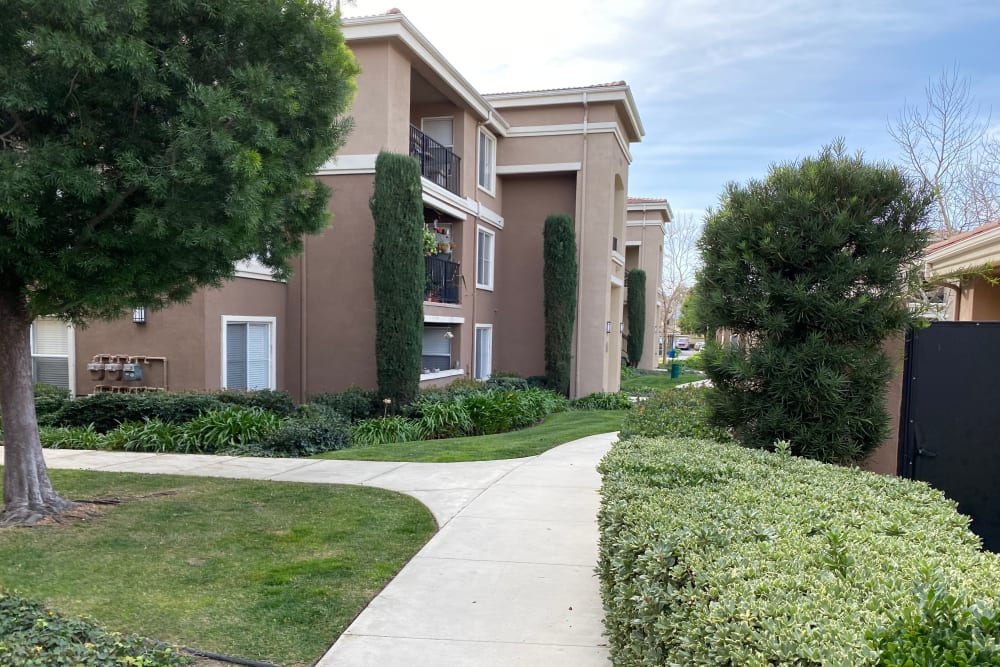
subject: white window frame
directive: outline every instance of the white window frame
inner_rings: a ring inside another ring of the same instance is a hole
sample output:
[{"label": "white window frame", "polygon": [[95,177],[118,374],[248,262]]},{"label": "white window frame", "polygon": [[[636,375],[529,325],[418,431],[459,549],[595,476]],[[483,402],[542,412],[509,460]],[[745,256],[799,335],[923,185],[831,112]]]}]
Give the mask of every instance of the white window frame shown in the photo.
[{"label": "white window frame", "polygon": [[[476,253],[475,258],[476,266],[475,270],[476,276],[476,288],[485,290],[493,291],[495,283],[496,234],[493,230],[481,225],[477,225],[476,242]],[[481,235],[490,237],[488,264],[487,274],[484,281],[480,281],[480,252],[482,248]]]},{"label": "white window frame", "polygon": [[[493,355],[494,341],[493,332],[494,324],[476,324],[475,326],[473,357],[473,373],[474,379],[484,381],[491,378],[493,366]],[[488,368],[488,372],[484,376],[480,376],[478,367],[479,353],[479,330],[489,330],[489,345],[487,363],[485,364]]]},{"label": "white window frame", "polygon": [[221,366],[220,385],[222,389],[227,389],[227,325],[234,324],[265,323],[269,325],[268,358],[268,389],[276,390],[276,348],[277,318],[273,316],[247,316],[223,315],[221,325],[220,368]]},{"label": "white window frame", "polygon": [[[477,188],[494,197],[496,193],[496,171],[497,149],[497,141],[495,136],[484,128],[480,127],[477,139]],[[483,141],[484,137],[489,148],[489,154],[485,173],[480,168],[482,160]]]},{"label": "white window frame", "polygon": [[[32,369],[34,369],[34,357],[40,357],[54,359],[60,359],[65,358],[67,362],[67,375],[68,389],[72,397],[76,395],[75,349],[75,328],[71,323],[63,321],[67,329],[67,354],[63,355],[47,354],[40,354],[36,353],[36,345],[34,321],[29,327],[29,337],[30,355],[32,359]],[[37,319],[43,319],[58,320],[58,318],[44,317]]]}]

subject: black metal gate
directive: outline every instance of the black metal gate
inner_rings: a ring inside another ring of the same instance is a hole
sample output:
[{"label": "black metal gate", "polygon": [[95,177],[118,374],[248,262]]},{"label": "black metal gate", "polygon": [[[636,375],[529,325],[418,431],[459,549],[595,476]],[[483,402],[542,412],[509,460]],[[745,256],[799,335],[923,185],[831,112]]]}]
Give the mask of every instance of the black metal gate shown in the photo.
[{"label": "black metal gate", "polygon": [[1000,322],[941,322],[911,332],[907,340],[899,468],[899,475],[927,482],[958,502],[960,511],[973,517],[972,529],[982,537],[985,548],[1000,552]]}]

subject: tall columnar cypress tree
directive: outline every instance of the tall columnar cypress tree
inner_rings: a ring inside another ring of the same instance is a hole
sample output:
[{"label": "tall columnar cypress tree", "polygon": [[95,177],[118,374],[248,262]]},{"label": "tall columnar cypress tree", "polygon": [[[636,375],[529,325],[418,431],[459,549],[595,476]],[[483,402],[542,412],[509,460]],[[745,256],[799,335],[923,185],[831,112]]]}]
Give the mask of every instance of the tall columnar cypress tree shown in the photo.
[{"label": "tall columnar cypress tree", "polygon": [[376,337],[375,344],[378,389],[382,398],[391,398],[397,406],[411,402],[417,395],[421,363],[425,269],[422,249],[423,237],[423,206],[419,164],[410,156],[382,152],[377,156],[374,192],[369,204],[375,223],[373,250],[373,279],[376,310]]},{"label": "tall columnar cypress tree", "polygon": [[574,225],[571,216],[562,214],[548,216],[545,221],[543,234],[544,240],[544,302],[545,324],[545,374],[548,387],[564,395],[569,395],[574,322],[576,317],[578,272],[577,255]]},{"label": "tall columnar cypress tree", "polygon": [[801,162],[772,167],[767,181],[730,186],[708,221],[699,246],[704,262],[697,285],[698,317],[701,325],[731,334],[725,345],[710,344],[706,352],[706,370],[716,388],[712,415],[718,424],[731,427],[742,444],[765,449],[778,440],[790,440],[793,453],[826,461],[844,463],[862,460],[883,441],[888,421],[883,400],[891,368],[881,349],[883,339],[904,327],[912,319],[905,298],[914,284],[927,234],[928,194],[907,181],[894,167],[865,162],[861,156],[847,156],[840,142]]},{"label": "tall columnar cypress tree", "polygon": [[627,342],[627,352],[629,364],[633,367],[637,367],[643,352],[645,331],[646,303],[646,275],[643,269],[631,269],[626,274],[628,307],[627,316],[629,331]]}]

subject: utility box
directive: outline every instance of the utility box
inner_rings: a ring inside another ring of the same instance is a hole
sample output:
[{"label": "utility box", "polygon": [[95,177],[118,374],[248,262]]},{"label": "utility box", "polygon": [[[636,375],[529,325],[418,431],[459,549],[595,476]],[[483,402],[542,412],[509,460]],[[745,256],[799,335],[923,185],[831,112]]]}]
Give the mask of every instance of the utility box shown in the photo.
[{"label": "utility box", "polygon": [[137,363],[128,363],[123,364],[122,371],[123,379],[128,382],[137,382],[142,381],[143,375],[141,365]]},{"label": "utility box", "polygon": [[104,364],[102,363],[91,362],[87,364],[87,369],[92,380],[97,381],[104,379],[105,373]]},{"label": "utility box", "polygon": [[104,364],[104,369],[107,379],[116,381],[121,379],[122,375],[122,371],[123,363],[108,363]]}]

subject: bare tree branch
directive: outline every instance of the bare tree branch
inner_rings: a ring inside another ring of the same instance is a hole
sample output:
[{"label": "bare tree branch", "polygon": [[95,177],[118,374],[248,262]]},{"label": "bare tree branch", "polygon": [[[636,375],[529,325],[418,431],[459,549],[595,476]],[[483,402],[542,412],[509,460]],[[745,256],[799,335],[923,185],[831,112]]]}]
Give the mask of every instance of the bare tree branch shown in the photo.
[{"label": "bare tree branch", "polygon": [[661,289],[663,293],[663,329],[664,333],[673,329],[679,317],[679,311],[690,288],[694,283],[696,271],[700,265],[700,259],[696,247],[696,243],[702,234],[703,222],[696,219],[693,214],[688,213],[667,224],[663,250],[663,275]]},{"label": "bare tree branch", "polygon": [[1000,170],[1000,154],[996,138],[989,137],[990,111],[981,109],[972,95],[970,78],[960,76],[957,66],[942,72],[939,77],[928,82],[925,91],[926,99],[923,107],[906,104],[887,130],[900,147],[906,173],[934,189],[941,229],[948,235],[995,220],[1000,206],[1000,184],[997,175]]}]

